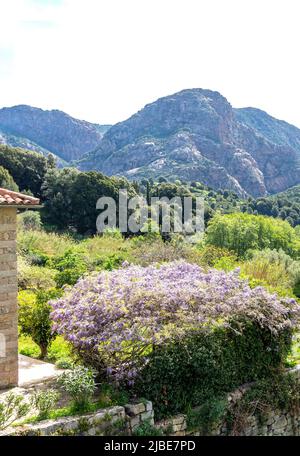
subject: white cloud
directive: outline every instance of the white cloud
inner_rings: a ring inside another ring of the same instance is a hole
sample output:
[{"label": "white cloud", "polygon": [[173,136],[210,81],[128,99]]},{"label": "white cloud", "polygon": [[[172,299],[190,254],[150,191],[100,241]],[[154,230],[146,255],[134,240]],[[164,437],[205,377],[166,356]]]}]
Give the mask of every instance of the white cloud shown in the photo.
[{"label": "white cloud", "polygon": [[5,72],[0,67],[0,99],[2,105],[25,103],[45,108],[58,108],[80,118],[105,123],[122,120],[156,98],[190,87],[202,87],[218,90],[236,106],[254,106],[262,108],[277,116],[300,126],[299,107],[300,103],[298,49],[300,31],[298,24],[300,8],[298,0],[177,0],[65,0],[61,2],[46,0],[2,0],[0,10],[3,26],[0,30],[1,47],[11,50],[11,61],[0,60],[10,70]]}]

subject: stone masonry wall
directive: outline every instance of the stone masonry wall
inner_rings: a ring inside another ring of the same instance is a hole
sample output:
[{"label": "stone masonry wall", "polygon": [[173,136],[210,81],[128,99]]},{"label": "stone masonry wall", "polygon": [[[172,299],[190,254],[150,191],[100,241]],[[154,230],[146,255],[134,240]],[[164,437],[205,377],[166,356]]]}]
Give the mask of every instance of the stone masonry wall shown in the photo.
[{"label": "stone masonry wall", "polygon": [[154,424],[154,416],[152,404],[149,400],[144,402],[112,407],[100,410],[94,413],[85,415],[61,418],[54,420],[46,420],[36,424],[27,424],[13,428],[0,432],[0,436],[56,436],[71,435],[94,436],[104,436],[110,435],[114,436],[121,435],[132,435],[137,427],[144,422]]},{"label": "stone masonry wall", "polygon": [[[208,434],[203,434],[200,429],[188,429],[187,417],[183,414],[178,415],[162,421],[154,423],[154,413],[151,401],[145,401],[140,403],[128,404],[124,406],[117,406],[101,410],[94,413],[81,416],[67,417],[54,420],[47,420],[34,424],[27,424],[0,432],[0,436],[57,436],[62,435],[104,436],[133,435],[136,429],[144,423],[149,424],[164,432],[167,436],[197,436],[206,435],[221,436],[231,435],[222,423],[216,423]],[[260,424],[258,420],[254,417],[249,417],[242,432],[238,435],[255,436],[300,436],[300,414],[296,416],[292,416],[287,413],[273,411],[266,418],[263,424]]]},{"label": "stone masonry wall", "polygon": [[[300,415],[292,416],[291,414],[278,411],[272,411],[261,424],[258,418],[254,416],[248,417],[242,430],[236,434],[229,431],[221,424],[214,426],[209,435],[220,436],[232,435],[249,436],[300,436]],[[194,429],[193,431],[187,432],[186,435],[191,435],[198,436],[204,434]]]},{"label": "stone masonry wall", "polygon": [[16,246],[16,208],[0,208],[0,388],[4,388],[17,385],[18,381],[18,339],[17,316],[17,269]]},{"label": "stone masonry wall", "polygon": [[272,411],[265,419],[263,423],[260,423],[257,417],[251,416],[246,421],[243,430],[236,434],[226,428],[223,423],[215,423],[209,433],[204,433],[198,428],[188,429],[187,416],[181,414],[162,421],[156,424],[156,426],[168,432],[168,435],[175,436],[205,436],[203,435],[218,436],[236,435],[245,436],[300,436],[300,415],[292,416],[291,414],[278,411]]}]

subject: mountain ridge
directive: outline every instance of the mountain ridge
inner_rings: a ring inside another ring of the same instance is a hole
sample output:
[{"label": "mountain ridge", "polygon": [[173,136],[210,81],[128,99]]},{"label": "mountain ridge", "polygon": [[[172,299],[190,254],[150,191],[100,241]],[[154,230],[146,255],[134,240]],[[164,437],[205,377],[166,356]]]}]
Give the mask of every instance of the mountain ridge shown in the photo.
[{"label": "mountain ridge", "polygon": [[102,138],[103,134],[110,126],[104,126],[77,119],[57,109],[47,110],[26,105],[18,105],[10,107],[5,107],[0,110],[0,141],[4,144],[14,146],[23,145],[31,150],[39,151],[44,154],[48,153],[52,153],[60,159],[63,163],[78,159],[87,152],[95,148]]},{"label": "mountain ridge", "polygon": [[[247,110],[241,113],[232,107],[225,97],[218,92],[205,89],[186,89],[149,104],[128,119],[113,126],[104,134],[98,148],[84,156],[78,165],[81,169],[96,169],[109,175],[120,174],[132,179],[148,176],[155,177],[160,176],[178,178],[185,180],[199,180],[214,188],[227,188],[236,192],[243,196],[247,195],[260,196],[281,191],[300,182],[299,160],[300,156],[300,142],[298,148],[285,141],[281,141],[255,127]],[[293,126],[295,135],[300,137],[300,130]],[[269,116],[283,128],[278,120]]]},{"label": "mountain ridge", "polygon": [[20,105],[0,109],[0,143],[40,152],[45,155],[52,152],[57,158],[59,166],[76,166],[83,170],[97,170],[109,175],[123,175],[129,179],[151,178],[156,179],[162,176],[170,180],[199,181],[215,189],[221,188],[231,190],[244,197],[250,195],[257,197],[280,192],[300,183],[300,129],[284,121],[280,120],[257,108],[233,108],[224,96],[218,92],[206,89],[193,88],[180,91],[147,104],[128,119],[112,126],[95,124],[76,119],[59,110],[45,110],[25,105]]}]

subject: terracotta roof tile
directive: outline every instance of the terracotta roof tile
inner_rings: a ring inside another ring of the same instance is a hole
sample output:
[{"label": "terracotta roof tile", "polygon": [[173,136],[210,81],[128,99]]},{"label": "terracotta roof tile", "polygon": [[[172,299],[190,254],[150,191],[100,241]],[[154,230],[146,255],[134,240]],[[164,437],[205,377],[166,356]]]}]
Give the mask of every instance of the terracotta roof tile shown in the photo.
[{"label": "terracotta roof tile", "polygon": [[16,192],[11,191],[6,189],[0,188],[0,206],[16,205],[17,206],[36,206],[40,204],[40,200],[31,196],[26,195]]}]

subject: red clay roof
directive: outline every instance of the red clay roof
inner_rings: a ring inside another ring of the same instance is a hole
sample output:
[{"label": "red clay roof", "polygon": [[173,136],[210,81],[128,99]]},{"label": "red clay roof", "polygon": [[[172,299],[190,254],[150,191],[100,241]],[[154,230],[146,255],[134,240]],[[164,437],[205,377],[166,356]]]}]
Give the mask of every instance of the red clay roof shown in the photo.
[{"label": "red clay roof", "polygon": [[0,206],[35,206],[39,205],[40,201],[38,198],[36,198],[16,192],[11,191],[6,189],[0,188]]}]

